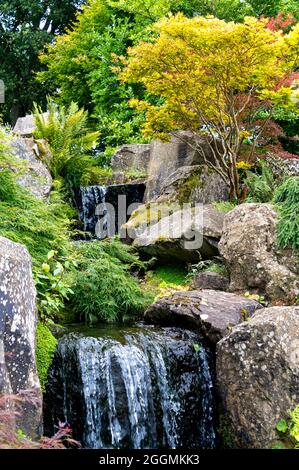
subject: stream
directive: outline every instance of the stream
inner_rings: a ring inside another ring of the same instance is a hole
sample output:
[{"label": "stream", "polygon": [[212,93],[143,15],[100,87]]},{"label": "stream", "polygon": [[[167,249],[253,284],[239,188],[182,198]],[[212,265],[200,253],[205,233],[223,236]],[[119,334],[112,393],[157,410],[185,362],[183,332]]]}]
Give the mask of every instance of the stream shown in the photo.
[{"label": "stream", "polygon": [[98,449],[121,448],[138,449],[161,449],[194,448],[208,449],[216,447],[215,418],[215,409],[212,354],[197,333],[179,328],[158,328],[140,324],[133,326],[108,326],[98,327],[72,326],[60,340],[49,372],[47,388],[44,399],[44,422],[46,434],[52,435],[59,420],[70,425],[73,431],[73,437],[81,442],[84,448]]}]

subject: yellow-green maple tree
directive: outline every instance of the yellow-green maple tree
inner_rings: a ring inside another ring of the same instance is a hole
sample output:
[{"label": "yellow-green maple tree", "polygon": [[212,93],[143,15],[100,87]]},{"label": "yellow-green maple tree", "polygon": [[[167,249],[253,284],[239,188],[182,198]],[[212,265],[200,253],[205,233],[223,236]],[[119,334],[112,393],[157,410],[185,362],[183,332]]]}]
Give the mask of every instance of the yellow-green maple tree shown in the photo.
[{"label": "yellow-green maple tree", "polygon": [[[230,185],[232,198],[239,198],[240,192],[237,164],[244,140],[251,142],[251,151],[253,152],[271,116],[271,110],[275,105],[298,111],[296,96],[299,94],[290,86],[284,85],[283,79],[295,69],[299,51],[298,24],[287,36],[279,31],[272,31],[267,28],[267,20],[248,17],[243,24],[228,22],[212,17],[202,17],[186,18],[182,13],[160,20],[154,27],[155,35],[151,42],[143,42],[129,50],[129,58],[120,80],[131,82],[141,82],[150,94],[161,98],[159,105],[153,105],[146,101],[132,101],[132,105],[146,112],[146,121],[143,129],[145,134],[167,140],[170,132],[181,136],[178,130],[188,130],[197,135],[204,134],[209,144],[213,157],[208,160],[201,146],[197,148],[208,165],[214,169]],[[269,111],[267,119],[257,121],[258,112],[262,109]]]}]

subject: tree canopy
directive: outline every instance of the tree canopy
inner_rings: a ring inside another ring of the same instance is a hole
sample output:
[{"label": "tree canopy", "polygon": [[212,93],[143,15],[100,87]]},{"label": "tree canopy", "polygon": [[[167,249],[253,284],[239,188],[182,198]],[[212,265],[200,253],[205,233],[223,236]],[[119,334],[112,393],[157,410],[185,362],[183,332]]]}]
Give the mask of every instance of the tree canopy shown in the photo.
[{"label": "tree canopy", "polygon": [[[239,191],[237,164],[242,145],[246,140],[251,142],[251,153],[255,150],[257,143],[270,119],[272,110],[276,106],[297,112],[299,94],[285,81],[296,69],[299,50],[298,25],[287,36],[267,28],[267,19],[259,20],[248,16],[243,23],[226,22],[213,17],[195,17],[190,19],[180,14],[162,20],[155,25],[156,37],[149,42],[143,42],[129,50],[129,57],[127,66],[121,76],[123,81],[142,83],[149,94],[162,98],[162,104],[154,105],[147,100],[133,100],[132,104],[147,114],[144,129],[145,135],[162,139],[169,139],[169,133],[184,129],[207,136],[214,158],[208,165],[213,167],[231,187],[233,197],[238,197]],[[260,110],[268,111],[267,119],[259,119]]]},{"label": "tree canopy", "polygon": [[46,91],[36,80],[35,73],[42,68],[38,56],[44,45],[51,42],[56,34],[62,33],[67,25],[74,19],[77,11],[83,0],[14,0],[8,1],[0,0],[0,54],[1,58],[0,69],[0,77],[5,82],[6,96],[5,105],[2,109],[5,119],[14,122],[18,116],[24,115],[31,110],[33,101],[45,101]]}]

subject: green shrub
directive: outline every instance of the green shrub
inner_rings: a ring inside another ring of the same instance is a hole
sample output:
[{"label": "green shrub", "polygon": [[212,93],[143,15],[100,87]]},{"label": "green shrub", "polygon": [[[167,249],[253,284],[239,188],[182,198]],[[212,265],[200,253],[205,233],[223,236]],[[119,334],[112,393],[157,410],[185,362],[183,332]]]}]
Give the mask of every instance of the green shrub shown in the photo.
[{"label": "green shrub", "polygon": [[246,171],[246,178],[244,182],[249,191],[248,196],[247,194],[246,202],[253,202],[266,203],[272,200],[274,191],[279,183],[275,178],[273,173],[271,169],[265,161],[260,161],[255,171]]},{"label": "green shrub", "polygon": [[47,257],[48,252],[52,249],[59,247],[59,252],[66,252],[68,243],[68,233],[70,222],[70,217],[75,214],[72,209],[62,201],[61,195],[54,191],[51,196],[51,201],[49,204],[34,197],[29,191],[22,187],[16,182],[14,174],[9,170],[5,169],[0,171],[0,235],[10,239],[15,242],[23,244],[27,247],[33,259],[35,265],[41,264]]},{"label": "green shrub", "polygon": [[274,195],[274,201],[277,205],[279,216],[277,231],[277,240],[280,248],[285,248],[290,247],[294,250],[299,250],[299,177],[294,176],[286,179],[281,186],[278,187]]},{"label": "green shrub", "polygon": [[50,366],[55,352],[57,344],[57,340],[52,334],[48,327],[43,323],[39,322],[37,326],[36,339],[36,358],[38,374],[40,381],[42,389],[44,392],[47,381],[47,376],[48,370]]},{"label": "green shrub", "polygon": [[77,245],[79,260],[79,264],[78,269],[74,275],[73,290],[74,294],[70,298],[70,306],[79,319],[89,323],[100,321],[108,322],[121,321],[131,318],[137,318],[153,300],[152,294],[142,292],[138,281],[129,271],[134,268],[142,269],[144,265],[133,252],[131,248],[121,244],[116,240],[101,242],[81,243]]}]

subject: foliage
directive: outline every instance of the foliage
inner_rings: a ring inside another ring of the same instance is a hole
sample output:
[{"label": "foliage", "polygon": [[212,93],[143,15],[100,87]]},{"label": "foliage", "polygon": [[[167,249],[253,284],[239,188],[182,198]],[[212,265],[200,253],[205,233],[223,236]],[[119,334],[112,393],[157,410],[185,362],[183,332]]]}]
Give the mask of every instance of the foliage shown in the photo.
[{"label": "foliage", "polygon": [[227,212],[229,212],[234,209],[236,205],[234,203],[227,201],[220,201],[218,202],[213,202],[213,205],[218,211],[226,213]]},{"label": "foliage", "polygon": [[36,356],[37,368],[42,390],[45,391],[45,387],[47,382],[47,376],[48,370],[51,364],[57,345],[57,341],[46,324],[39,322],[37,326],[36,337]]},{"label": "foliage", "polygon": [[47,260],[41,266],[35,267],[34,272],[35,285],[36,285],[38,292],[38,309],[40,320],[57,320],[64,310],[65,304],[73,293],[68,274],[72,270],[76,269],[77,265],[74,255],[69,254],[65,257],[60,256],[57,251],[51,250],[47,256]]},{"label": "foliage", "polygon": [[282,248],[290,247],[294,250],[299,250],[299,177],[294,176],[286,179],[276,190],[274,196],[274,202],[277,204],[279,215],[277,230],[277,239],[279,247]]},{"label": "foliage", "polygon": [[35,137],[39,139],[44,139],[48,142],[50,150],[48,159],[46,162],[54,178],[62,177],[69,190],[73,190],[81,185],[82,180],[86,181],[90,173],[91,169],[95,167],[95,161],[88,153],[93,149],[99,136],[98,132],[90,132],[87,126],[87,122],[88,114],[83,109],[79,109],[77,104],[71,103],[69,108],[62,106],[58,107],[53,100],[48,99],[48,109],[47,114],[43,114],[40,108],[35,104],[35,121],[37,128],[35,132]]},{"label": "foliage", "polygon": [[287,420],[283,419],[278,422],[276,428],[279,433],[289,440],[290,440],[294,447],[294,448],[299,449],[299,404],[291,411],[289,411],[289,419]]},{"label": "foliage", "polygon": [[47,88],[36,82],[35,73],[42,68],[38,56],[44,45],[51,42],[57,33],[62,33],[65,27],[74,19],[76,10],[82,2],[81,0],[64,0],[63,2],[54,0],[2,0],[0,4],[1,17],[0,22],[0,53],[1,57],[0,72],[0,77],[4,81],[6,90],[6,102],[1,106],[5,119],[14,122],[18,116],[23,116],[31,110],[33,101],[44,102]]},{"label": "foliage", "polygon": [[268,120],[261,123],[256,121],[255,117],[259,109],[266,107],[270,109],[277,106],[298,112],[294,91],[289,87],[279,85],[280,81],[293,66],[298,48],[296,27],[285,37],[266,28],[266,21],[247,18],[243,24],[227,23],[216,18],[197,17],[189,19],[180,14],[160,21],[154,26],[157,36],[149,42],[142,42],[137,46],[130,49],[127,66],[121,75],[122,82],[143,84],[149,94],[155,95],[163,99],[162,104],[154,105],[147,100],[132,100],[131,105],[146,113],[146,122],[143,129],[146,136],[154,136],[167,141],[170,133],[183,129],[191,130],[193,133],[206,135],[214,159],[207,161],[205,153],[200,146],[196,146],[206,163],[218,173],[230,186],[232,199],[240,197],[240,185],[238,172],[236,167],[244,141],[251,141],[251,153],[254,154],[258,142],[262,135]]},{"label": "foliage", "polygon": [[195,264],[189,266],[189,272],[187,278],[188,279],[192,280],[195,276],[201,272],[212,272],[217,273],[224,276],[227,276],[227,272],[226,268],[223,264],[221,258],[217,259],[216,257],[214,260],[202,260]]},{"label": "foliage", "polygon": [[255,202],[266,203],[271,201],[273,197],[274,189],[278,186],[279,182],[275,177],[271,168],[266,161],[260,160],[253,171],[246,171],[246,177],[244,183],[248,190],[246,201],[249,202]]},{"label": "foliage", "polygon": [[79,259],[79,268],[74,276],[73,289],[74,293],[70,299],[70,306],[79,319],[84,320],[88,323],[99,321],[109,322],[118,321],[123,321],[129,318],[137,318],[145,309],[153,299],[151,295],[143,293],[136,279],[130,273],[130,269],[140,269],[146,266],[139,260],[130,247],[122,245],[119,241],[115,240],[110,241],[85,243],[78,244],[77,248],[79,256],[81,255],[81,259]]},{"label": "foliage", "polygon": [[81,447],[80,444],[71,437],[72,430],[67,424],[58,422],[57,431],[53,437],[41,437],[39,441],[35,441],[25,435],[22,429],[16,429],[16,422],[25,411],[23,410],[29,405],[38,405],[34,390],[27,390],[16,395],[0,395],[0,449],[63,449],[71,447]]}]

